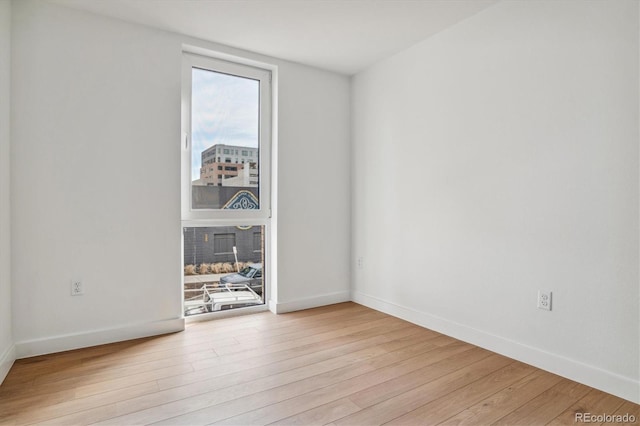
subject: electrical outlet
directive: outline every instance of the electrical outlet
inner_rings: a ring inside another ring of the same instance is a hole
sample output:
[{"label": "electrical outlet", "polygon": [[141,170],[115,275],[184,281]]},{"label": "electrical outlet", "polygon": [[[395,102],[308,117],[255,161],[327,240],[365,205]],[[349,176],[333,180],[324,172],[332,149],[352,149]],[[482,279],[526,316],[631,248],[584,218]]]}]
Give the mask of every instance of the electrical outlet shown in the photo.
[{"label": "electrical outlet", "polygon": [[552,292],[539,290],[538,292],[537,305],[539,309],[551,311],[552,307]]},{"label": "electrical outlet", "polygon": [[71,280],[71,295],[74,296],[79,296],[84,294],[83,284],[81,280],[77,279],[73,279],[75,280]]},{"label": "electrical outlet", "polygon": [[363,269],[363,259],[362,257],[358,257],[357,260],[357,268],[359,269]]}]

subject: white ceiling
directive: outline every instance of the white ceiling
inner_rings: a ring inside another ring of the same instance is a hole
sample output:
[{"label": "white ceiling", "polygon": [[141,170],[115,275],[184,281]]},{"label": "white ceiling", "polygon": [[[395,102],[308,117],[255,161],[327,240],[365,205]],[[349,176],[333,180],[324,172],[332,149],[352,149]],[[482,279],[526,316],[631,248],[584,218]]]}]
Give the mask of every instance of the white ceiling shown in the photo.
[{"label": "white ceiling", "polygon": [[380,60],[404,49],[494,4],[499,0],[49,0],[55,3],[157,28],[176,32],[238,48],[346,74],[353,74]]}]

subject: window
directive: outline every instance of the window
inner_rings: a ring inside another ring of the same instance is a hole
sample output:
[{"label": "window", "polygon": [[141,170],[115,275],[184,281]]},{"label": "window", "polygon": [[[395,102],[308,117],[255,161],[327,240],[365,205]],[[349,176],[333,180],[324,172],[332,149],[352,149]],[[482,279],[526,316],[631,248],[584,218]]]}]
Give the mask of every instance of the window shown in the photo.
[{"label": "window", "polygon": [[247,155],[252,151],[257,153],[257,167],[261,177],[257,188],[246,181],[238,180],[237,187],[250,188],[257,203],[239,205],[240,210],[249,205],[251,210],[259,210],[260,214],[254,211],[254,217],[269,215],[270,132],[271,88],[270,71],[186,53],[183,68],[184,92],[183,128],[190,143],[185,144],[183,167],[183,216],[196,220],[208,217],[207,211],[228,209],[229,203],[236,194],[219,188],[204,185],[203,173],[200,169],[206,161],[211,161],[216,152],[222,151],[225,163],[241,163],[240,154]]},{"label": "window", "polygon": [[[182,74],[182,116],[181,207],[183,232],[184,274],[184,300],[185,315],[223,310],[243,306],[243,309],[266,309],[265,301],[269,296],[270,267],[268,263],[271,226],[270,212],[271,200],[271,89],[271,71],[184,52]],[[219,290],[228,289],[232,283],[229,276],[242,272],[244,268],[252,268],[250,287],[239,291],[249,291],[255,296],[250,303],[226,305],[217,298]],[[251,180],[244,170],[239,174],[238,165],[244,157],[250,157]],[[217,163],[205,168],[207,163]]]},{"label": "window", "polygon": [[253,235],[253,250],[254,252],[258,252],[262,251],[262,234],[259,232],[254,232]]},{"label": "window", "polygon": [[[255,235],[264,235],[264,226],[216,226],[212,227],[183,227],[184,297],[184,315],[188,316],[234,308],[253,306],[259,307],[264,305],[265,284],[263,279],[264,259],[262,250],[254,250]],[[227,305],[229,297],[235,299],[234,295],[246,302],[241,307],[239,304]]]},{"label": "window", "polygon": [[218,234],[214,235],[214,255],[233,254],[233,249],[236,245],[236,241],[235,234],[228,233],[226,234]]}]

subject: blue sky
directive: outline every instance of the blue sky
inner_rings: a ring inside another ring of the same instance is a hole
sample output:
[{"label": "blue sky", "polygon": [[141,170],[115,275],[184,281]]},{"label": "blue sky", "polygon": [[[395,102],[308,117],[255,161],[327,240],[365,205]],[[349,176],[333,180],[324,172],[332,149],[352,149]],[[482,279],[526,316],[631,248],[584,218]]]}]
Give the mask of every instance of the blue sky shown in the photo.
[{"label": "blue sky", "polygon": [[201,152],[214,144],[224,144],[244,146],[258,148],[259,116],[259,81],[193,68],[192,73],[192,180],[199,179],[199,170],[201,163]]}]

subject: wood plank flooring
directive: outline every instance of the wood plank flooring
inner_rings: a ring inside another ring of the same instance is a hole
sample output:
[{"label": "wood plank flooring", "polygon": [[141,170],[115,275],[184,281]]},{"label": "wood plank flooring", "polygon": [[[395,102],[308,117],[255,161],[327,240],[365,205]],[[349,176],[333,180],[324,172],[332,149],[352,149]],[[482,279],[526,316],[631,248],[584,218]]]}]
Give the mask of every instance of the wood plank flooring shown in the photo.
[{"label": "wood plank flooring", "polygon": [[195,425],[217,424],[232,425],[302,424],[363,425],[393,424],[412,425],[544,425],[575,424],[575,413],[610,414],[630,414],[640,418],[638,405],[502,356],[353,303],[335,305],[281,315],[263,313],[190,324],[185,332],[106,345],[17,361],[0,388],[0,425],[42,424],[69,425],[81,424],[132,425],[142,424]]}]

